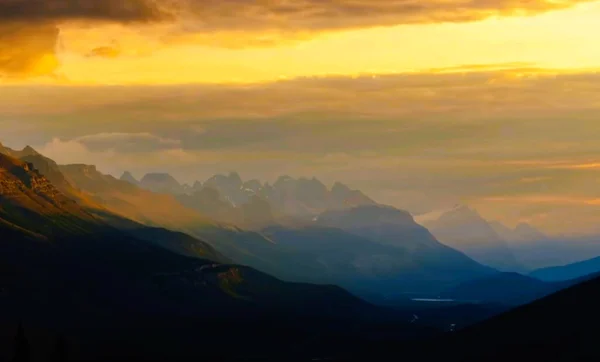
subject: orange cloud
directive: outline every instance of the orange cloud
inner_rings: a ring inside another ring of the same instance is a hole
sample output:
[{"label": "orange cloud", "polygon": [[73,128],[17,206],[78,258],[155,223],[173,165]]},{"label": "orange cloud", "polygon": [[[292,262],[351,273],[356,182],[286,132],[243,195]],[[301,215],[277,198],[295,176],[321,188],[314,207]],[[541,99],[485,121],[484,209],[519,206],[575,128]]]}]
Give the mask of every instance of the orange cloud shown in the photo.
[{"label": "orange cloud", "polygon": [[482,198],[481,201],[494,202],[501,202],[519,204],[538,204],[573,205],[600,205],[600,199],[593,199],[582,197],[576,197],[556,195],[522,195],[524,196],[488,197]]},{"label": "orange cloud", "polygon": [[[145,38],[152,38],[163,44],[189,43],[236,49],[243,48],[270,47],[284,43],[303,41],[321,32],[409,24],[422,24],[448,22],[467,22],[496,17],[530,15],[572,7],[592,0],[563,1],[547,0],[474,0],[466,2],[462,0],[346,0],[324,1],[320,0],[272,1],[170,0],[0,0],[0,28],[10,24],[22,24],[27,27],[27,32],[36,32],[49,43],[40,50],[40,44],[18,43],[19,52],[28,54],[15,54],[16,50],[8,51],[16,41],[9,35],[1,35],[0,72],[26,74],[31,71],[35,74],[48,73],[59,65],[53,50],[56,44],[57,33],[48,32],[48,27],[59,27],[76,22],[84,27],[101,23],[117,23],[137,29],[138,24],[149,24],[153,26],[139,28]],[[124,53],[114,48],[97,45],[88,55],[107,58],[115,58]],[[160,22],[162,27],[158,30],[152,27]]]},{"label": "orange cloud", "polygon": [[600,170],[600,162],[592,162],[588,163],[583,163],[573,164],[559,165],[551,166],[550,168],[562,169],[581,170]]},{"label": "orange cloud", "polygon": [[52,75],[58,67],[59,63],[55,53],[55,49],[59,33],[59,29],[55,26],[51,24],[39,24],[35,26],[30,26],[26,24],[12,23],[0,23],[0,79],[4,77],[14,77],[19,78],[24,77]]}]

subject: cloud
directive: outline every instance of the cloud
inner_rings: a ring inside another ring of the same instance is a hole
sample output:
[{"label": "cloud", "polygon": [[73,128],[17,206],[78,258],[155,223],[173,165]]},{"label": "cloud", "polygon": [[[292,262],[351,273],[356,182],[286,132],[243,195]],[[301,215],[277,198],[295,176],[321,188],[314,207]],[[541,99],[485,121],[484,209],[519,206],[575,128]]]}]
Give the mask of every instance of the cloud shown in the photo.
[{"label": "cloud", "polygon": [[482,20],[494,17],[529,16],[556,10],[566,9],[592,0],[559,1],[551,0],[412,0],[328,0],[260,1],[176,0],[171,8],[176,10],[172,13],[175,21],[166,33],[161,33],[158,37],[166,44],[180,43],[197,44],[232,49],[270,47],[307,40],[325,32],[414,24],[451,23],[462,23]]},{"label": "cloud", "polygon": [[527,15],[570,7],[589,0],[566,1],[546,0],[474,0],[466,2],[462,0],[394,0],[325,0],[265,1],[239,0],[235,1],[210,0],[0,0],[0,21],[60,21],[78,19],[121,22],[171,20],[177,18],[182,24],[183,29],[190,32],[213,30],[287,29],[298,30],[312,29],[316,30],[435,22],[460,22],[484,19],[493,16]]},{"label": "cloud", "polygon": [[[210,0],[0,0],[0,51],[0,73],[28,77],[53,74],[58,65],[55,49],[57,43],[58,29],[75,24],[81,29],[102,24],[120,24],[140,33],[141,43],[157,42],[160,47],[183,44],[200,44],[216,47],[237,49],[242,48],[268,47],[310,39],[323,32],[408,24],[422,24],[446,22],[467,22],[500,16],[532,15],[571,7],[591,0],[564,1],[548,0],[419,0],[298,0],[294,1]],[[92,44],[92,51],[86,50],[83,55],[114,58],[128,51],[111,46]],[[9,27],[19,27],[18,32],[5,30]]]},{"label": "cloud", "polygon": [[93,49],[88,53],[88,57],[114,58],[116,58],[120,56],[122,52],[118,47],[114,46],[102,46]]},{"label": "cloud", "polygon": [[27,24],[13,23],[2,23],[0,20],[0,79],[3,77],[11,77],[15,78],[45,76],[54,74],[59,65],[55,52],[59,34],[59,30],[54,24],[39,24],[31,26]]},{"label": "cloud", "polygon": [[171,149],[180,145],[181,141],[173,139],[160,137],[147,132],[133,133],[123,133],[116,132],[112,133],[102,133],[78,137],[75,140],[85,145],[91,149],[109,149],[123,151],[144,151],[144,149]]},{"label": "cloud", "polygon": [[462,0],[394,0],[326,0],[270,1],[231,1],[209,0],[192,0],[180,2],[181,9],[199,21],[186,24],[190,31],[203,30],[278,29],[305,30],[310,29],[314,30],[341,29],[414,23],[461,22],[479,20],[494,16],[530,15],[548,11],[567,8],[586,1],[520,0],[474,0],[466,2]]},{"label": "cloud", "polygon": [[142,0],[0,0],[0,22],[39,22],[74,20],[91,20],[125,22],[140,21],[149,21],[161,19],[167,16],[164,6],[168,6],[168,1]]},{"label": "cloud", "polygon": [[527,183],[525,184],[534,183],[539,183],[543,181],[546,181],[551,180],[551,177],[543,176],[539,176],[537,177],[524,177],[518,180],[519,183]]},{"label": "cloud", "polygon": [[146,152],[165,149],[173,149],[179,147],[181,142],[178,140],[160,137],[147,132],[133,133],[125,133],[115,132],[113,133],[101,133],[77,137],[73,141],[77,142],[83,145],[88,149],[92,151],[100,151],[111,150],[117,152]]},{"label": "cloud", "polygon": [[93,152],[82,143],[75,140],[67,140],[65,141],[58,138],[55,138],[47,143],[36,147],[37,151],[61,164],[93,164],[103,168],[110,166],[114,161],[118,162],[121,158],[113,151]]},{"label": "cloud", "polygon": [[[331,122],[370,120],[431,119],[442,118],[461,119],[464,127],[487,120],[502,119],[508,120],[499,126],[490,120],[487,125],[508,138],[520,137],[515,130],[515,122],[526,118],[525,126],[534,122],[543,122],[545,127],[561,127],[559,117],[595,118],[600,102],[600,75],[593,72],[577,74],[547,74],[543,71],[510,70],[435,74],[420,73],[392,75],[351,77],[325,77],[303,78],[282,82],[248,85],[220,85],[100,87],[63,87],[52,89],[21,87],[0,87],[0,111],[18,116],[42,114],[68,114],[93,120],[121,123],[124,119],[140,121],[151,119],[156,121],[183,124],[192,120],[214,122],[225,125],[228,120],[250,119],[264,121],[251,127],[262,127],[259,133],[268,139],[272,137],[273,128],[266,122],[271,119],[286,118],[289,124],[297,124],[294,120],[310,119]],[[399,122],[389,126],[390,135],[401,133],[404,127],[414,127],[414,122]],[[521,72],[525,76],[510,79],[506,74]],[[572,143],[566,143],[563,151],[567,152]],[[568,132],[578,131],[575,127]]]},{"label": "cloud", "polygon": [[[76,20],[102,22],[115,22],[128,24],[133,22],[146,23],[168,18],[168,14],[163,8],[168,5],[168,1],[142,0],[0,0],[0,78],[33,78],[43,76],[54,76],[60,64],[56,52],[60,31],[61,23]],[[118,55],[103,47],[94,49],[91,54],[103,56]]]},{"label": "cloud", "polygon": [[[148,149],[142,152],[131,153],[115,148],[107,149],[103,149],[96,147],[90,147],[88,143],[84,140],[79,139],[63,140],[59,138],[54,138],[51,140],[41,145],[36,145],[36,150],[46,156],[51,158],[60,164],[89,164],[96,165],[101,171],[115,175],[120,175],[123,171],[128,170],[141,174],[149,171],[147,170],[169,170],[173,167],[181,166],[186,167],[192,164],[196,165],[202,161],[202,157],[193,154],[179,148],[152,149]],[[115,139],[119,139],[118,135]]]}]

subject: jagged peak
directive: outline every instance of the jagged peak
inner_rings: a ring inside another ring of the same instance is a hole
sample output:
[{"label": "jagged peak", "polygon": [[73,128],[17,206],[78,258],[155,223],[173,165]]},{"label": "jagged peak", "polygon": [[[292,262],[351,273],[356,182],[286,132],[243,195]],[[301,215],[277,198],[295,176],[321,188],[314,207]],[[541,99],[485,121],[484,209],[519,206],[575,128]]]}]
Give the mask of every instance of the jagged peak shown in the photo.
[{"label": "jagged peak", "polygon": [[24,147],[21,152],[22,153],[25,155],[39,155],[39,153],[32,147],[28,145]]},{"label": "jagged peak", "polygon": [[238,172],[233,171],[229,173],[228,178],[232,180],[239,181],[241,184],[242,180],[242,179]]},{"label": "jagged peak", "polygon": [[127,181],[136,184],[140,183],[139,182],[129,171],[125,171],[120,178],[120,180]]},{"label": "jagged peak", "polygon": [[143,182],[146,181],[155,181],[159,180],[161,181],[165,180],[174,181],[178,182],[177,181],[173,176],[168,173],[164,173],[155,172],[151,173],[148,173],[144,175],[141,181]]},{"label": "jagged peak", "polygon": [[332,187],[332,192],[341,192],[339,191],[348,192],[352,190],[346,185],[338,181],[334,183],[334,184]]},{"label": "jagged peak", "polygon": [[448,214],[453,214],[468,215],[472,217],[482,218],[478,211],[475,209],[466,204],[455,204],[452,208],[445,213]]},{"label": "jagged peak", "polygon": [[283,176],[279,176],[276,181],[273,185],[276,187],[283,184],[295,181],[295,179],[288,175],[281,175]]}]

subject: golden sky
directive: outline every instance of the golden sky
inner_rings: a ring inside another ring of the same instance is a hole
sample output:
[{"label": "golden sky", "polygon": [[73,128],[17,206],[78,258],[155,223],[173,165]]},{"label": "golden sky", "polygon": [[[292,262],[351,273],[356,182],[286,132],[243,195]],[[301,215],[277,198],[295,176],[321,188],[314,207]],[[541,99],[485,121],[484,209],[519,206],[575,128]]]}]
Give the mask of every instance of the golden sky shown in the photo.
[{"label": "golden sky", "polygon": [[239,171],[244,176],[272,180],[285,172],[294,176],[318,177],[329,183],[341,180],[387,202],[417,213],[462,202],[475,206],[487,216],[513,225],[525,220],[549,232],[600,232],[600,180],[600,49],[596,35],[600,33],[600,1],[520,0],[281,0],[0,0],[0,142],[16,147],[31,144],[61,163],[91,163],[116,175],[128,169],[138,176],[150,171],[168,171],[187,183],[219,172]]},{"label": "golden sky", "polygon": [[4,32],[0,37],[0,74],[4,73],[6,82],[50,82],[78,84],[144,84],[261,82],[302,76],[405,72],[479,64],[529,63],[542,68],[565,69],[596,68],[600,63],[600,51],[595,34],[600,34],[600,1],[523,0],[423,0],[344,0],[328,1],[306,0],[289,1],[143,0],[106,0],[86,2],[71,0],[40,1],[37,11],[28,5],[32,0],[0,0],[0,19]]}]

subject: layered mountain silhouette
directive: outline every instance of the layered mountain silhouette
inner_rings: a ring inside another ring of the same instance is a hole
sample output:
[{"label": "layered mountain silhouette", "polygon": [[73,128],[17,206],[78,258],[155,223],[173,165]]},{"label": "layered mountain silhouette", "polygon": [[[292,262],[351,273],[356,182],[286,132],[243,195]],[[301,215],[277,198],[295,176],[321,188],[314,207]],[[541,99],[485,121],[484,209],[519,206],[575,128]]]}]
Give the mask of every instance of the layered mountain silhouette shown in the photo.
[{"label": "layered mountain silhouette", "polygon": [[505,240],[499,236],[492,226],[474,210],[465,205],[459,205],[454,208],[445,212],[436,218],[422,219],[421,223],[430,230],[435,237],[443,243],[451,247],[461,251],[477,261],[503,271],[524,271],[525,267],[519,263],[516,257]]},{"label": "layered mountain silhouette", "polygon": [[562,281],[584,277],[588,275],[600,272],[600,257],[594,258],[574,263],[561,266],[543,268],[532,271],[529,275],[536,278],[547,281]]},{"label": "layered mountain silhouette", "polygon": [[[340,209],[363,205],[373,205],[377,203],[360,191],[351,189],[342,183],[336,182],[330,189],[316,178],[300,178],[296,179],[289,176],[280,176],[273,185],[255,179],[244,181],[237,172],[232,172],[227,175],[217,174],[202,182],[197,181],[189,190],[180,185],[173,177],[167,174],[147,174],[138,185],[148,190],[176,195],[181,202],[189,207],[194,208],[219,220],[240,224],[249,227],[259,228],[282,218],[291,217],[302,220],[309,220],[315,216],[327,210]],[[126,171],[121,179],[137,185],[138,183]],[[258,200],[263,200],[263,205],[256,205]],[[269,204],[269,210],[265,209],[265,204]],[[260,217],[254,217],[255,213],[260,213]]]},{"label": "layered mountain silhouette", "polygon": [[490,225],[498,235],[502,239],[510,243],[519,243],[535,241],[540,241],[547,240],[548,236],[532,226],[526,223],[520,223],[513,229],[510,228],[499,222],[495,221],[490,223]]},{"label": "layered mountain silhouette", "polygon": [[[457,252],[440,244],[423,228],[415,224],[409,214],[396,210],[402,217],[394,219],[381,230],[364,235],[342,225],[328,224],[290,215],[277,217],[268,198],[248,192],[246,202],[232,209],[254,226],[255,231],[247,231],[227,222],[207,216],[178,197],[162,192],[152,192],[125,181],[103,174],[91,165],[59,165],[40,155],[34,158],[35,166],[48,171],[49,176],[60,185],[59,190],[86,206],[85,210],[98,219],[120,230],[124,230],[143,239],[148,231],[147,226],[155,229],[166,228],[192,235],[187,239],[180,234],[170,233],[168,246],[158,238],[155,244],[186,256],[203,257],[217,253],[224,259],[247,265],[288,281],[341,285],[362,296],[378,301],[391,289],[396,294],[420,291],[436,293],[469,280],[480,278],[493,272]],[[212,216],[219,210],[226,213],[232,210],[213,187],[237,189],[241,181],[235,173],[228,176],[211,178],[212,187],[204,186],[197,192],[189,196],[188,201],[201,196],[204,204],[212,206]],[[352,206],[347,197],[363,202],[362,194],[337,183],[331,190],[320,187],[323,195],[333,195],[335,210],[362,210],[358,208],[343,209],[341,203]],[[307,197],[315,212],[325,205],[317,206],[316,198]],[[260,192],[259,182],[250,181],[245,184]],[[279,183],[296,183],[293,179],[281,178]],[[313,179],[308,182],[313,186],[321,183]],[[151,235],[160,235],[157,230]],[[320,240],[320,245],[313,241]]]},{"label": "layered mountain silhouette", "polygon": [[[349,323],[373,327],[389,318],[397,320],[390,335],[397,337],[420,332],[417,327],[402,323],[399,316],[363,302],[337,287],[286,283],[248,267],[221,263],[219,254],[207,246],[203,256],[190,258],[168,250],[167,244],[174,240],[173,245],[197,247],[200,243],[187,236],[162,229],[138,228],[131,232],[115,228],[103,218],[89,211],[64,194],[30,164],[0,153],[0,230],[2,249],[0,256],[0,313],[5,321],[19,319],[27,325],[50,330],[59,330],[76,344],[78,357],[99,360],[116,357],[174,359],[181,357],[221,355],[232,354],[222,349],[233,343],[251,353],[270,353],[309,340],[317,333],[338,336]],[[268,329],[256,327],[258,321],[270,324]],[[84,168],[84,175],[94,175],[94,169]],[[287,332],[278,336],[272,333],[283,328]],[[253,334],[249,341],[247,333],[251,330]]]},{"label": "layered mountain silhouette", "polygon": [[[58,334],[69,340],[74,358],[85,360],[138,359],[151,360],[229,360],[240,356],[252,360],[313,360],[317,357],[334,356],[344,360],[373,360],[398,350],[404,359],[466,361],[504,361],[517,355],[528,360],[571,361],[599,359],[593,330],[600,319],[596,306],[600,297],[596,275],[558,282],[547,282],[514,273],[499,273],[467,256],[478,249],[468,242],[455,249],[442,243],[407,212],[379,204],[339,183],[329,189],[316,179],[280,178],[273,186],[254,180],[245,182],[236,174],[212,178],[189,189],[175,181],[184,191],[177,195],[170,176],[150,176],[138,184],[134,177],[113,178],[88,165],[59,165],[29,147],[19,152],[0,145],[0,319],[0,337],[19,324],[53,342]],[[497,234],[486,248],[505,266],[511,260],[498,249],[497,239],[504,242],[508,232],[486,222],[472,210],[453,210],[426,222],[447,236],[467,225],[476,237]],[[391,294],[429,293],[474,303],[414,310],[381,308],[367,303],[332,283],[374,300]],[[538,298],[543,299],[438,339],[415,341],[411,338],[434,336],[436,331],[423,327],[423,321],[449,331],[453,329]],[[540,234],[525,225],[512,230],[514,240],[536,240]],[[593,272],[593,259],[573,268]],[[232,218],[254,227],[248,232],[227,219]]]},{"label": "layered mountain silhouette", "polygon": [[[384,291],[394,290],[396,294],[421,291],[438,292],[468,280],[480,278],[493,272],[452,249],[439,243],[427,230],[416,224],[407,212],[379,205],[359,191],[337,182],[330,190],[317,179],[296,179],[283,175],[273,185],[263,184],[256,180],[243,181],[237,173],[212,176],[204,183],[196,182],[193,193],[176,195],[177,200],[183,205],[219,221],[243,226],[258,232],[228,243],[232,239],[215,230],[215,235],[191,229],[192,234],[206,240],[220,239],[217,249],[233,260],[250,265],[287,280],[336,283],[360,295],[378,300],[384,297]],[[355,219],[366,222],[362,230],[355,229]],[[363,213],[373,213],[374,217],[365,220]],[[328,219],[339,216],[341,220]]]},{"label": "layered mountain silhouette", "polygon": [[[444,284],[449,285],[461,280],[471,280],[495,273],[492,269],[484,267],[462,253],[442,244],[425,228],[417,224],[408,212],[400,210],[387,206],[374,205],[372,206],[361,206],[343,210],[334,210],[325,212],[316,218],[315,223],[323,227],[336,228],[371,241],[397,250],[404,258],[388,260],[388,263],[398,263],[408,270],[413,282],[421,278],[429,280],[428,285],[435,288]],[[385,257],[379,263],[381,267],[385,267]],[[404,283],[411,285],[410,281],[405,279]],[[416,284],[412,288],[419,289]],[[395,288],[401,290],[406,288]]]}]

